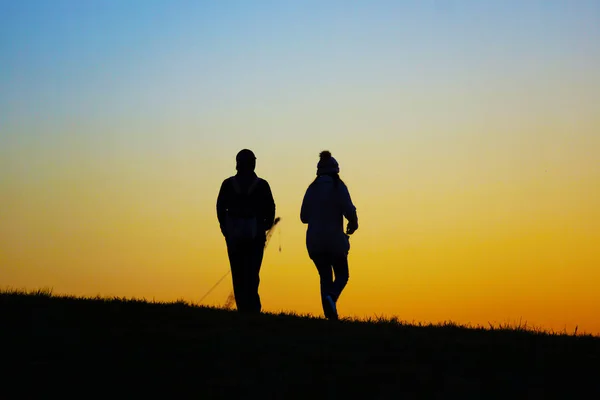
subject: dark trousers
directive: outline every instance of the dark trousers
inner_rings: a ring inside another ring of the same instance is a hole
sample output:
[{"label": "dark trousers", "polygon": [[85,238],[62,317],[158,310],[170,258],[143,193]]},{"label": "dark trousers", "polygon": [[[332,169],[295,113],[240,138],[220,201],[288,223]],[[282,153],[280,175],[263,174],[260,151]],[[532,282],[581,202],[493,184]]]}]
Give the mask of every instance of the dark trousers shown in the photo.
[{"label": "dark trousers", "polygon": [[264,241],[257,240],[252,242],[233,245],[229,243],[227,247],[231,270],[235,300],[238,312],[249,313],[260,313],[261,309],[261,304],[258,290],[260,281],[259,274],[262,262],[264,251]]},{"label": "dark trousers", "polygon": [[328,310],[324,304],[324,300],[329,294],[336,303],[339,298],[349,279],[349,272],[347,255],[337,255],[326,253],[316,254],[311,257],[318,271],[320,278],[321,297],[323,305],[324,311]]}]

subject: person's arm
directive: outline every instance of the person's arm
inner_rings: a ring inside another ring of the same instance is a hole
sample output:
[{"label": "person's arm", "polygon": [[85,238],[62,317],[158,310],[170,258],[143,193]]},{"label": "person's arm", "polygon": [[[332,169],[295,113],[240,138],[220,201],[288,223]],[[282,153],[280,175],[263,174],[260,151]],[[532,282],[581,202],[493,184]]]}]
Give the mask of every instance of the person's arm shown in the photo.
[{"label": "person's arm", "polygon": [[274,200],[270,186],[266,180],[263,180],[264,184],[264,216],[265,230],[270,230],[274,222],[275,216],[276,208]]},{"label": "person's arm", "polygon": [[310,196],[309,191],[310,193],[310,187],[309,187],[306,192],[303,199],[301,207],[300,218],[302,223],[307,224],[309,220],[310,216],[309,208],[310,208],[309,200]]},{"label": "person's arm", "polygon": [[341,194],[341,198],[342,210],[344,217],[348,220],[347,231],[346,233],[350,235],[355,232],[358,228],[358,220],[356,208],[353,203],[347,187],[345,184],[342,184],[340,188]]},{"label": "person's arm", "polygon": [[227,179],[222,182],[218,195],[216,205],[217,216],[221,231],[224,237],[226,236],[225,229],[225,222],[227,206],[227,193],[226,184],[228,180]]}]

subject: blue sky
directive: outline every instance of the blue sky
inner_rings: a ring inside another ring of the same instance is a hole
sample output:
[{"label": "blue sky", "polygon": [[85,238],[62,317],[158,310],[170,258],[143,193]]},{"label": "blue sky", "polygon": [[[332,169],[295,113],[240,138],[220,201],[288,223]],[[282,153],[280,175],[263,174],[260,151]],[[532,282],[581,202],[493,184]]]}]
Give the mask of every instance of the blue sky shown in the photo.
[{"label": "blue sky", "polygon": [[102,1],[3,1],[0,7],[0,63],[1,105],[13,115],[32,109],[45,114],[68,113],[81,107],[101,113],[105,107],[116,113],[119,106],[133,112],[138,104],[143,110],[186,107],[186,101],[193,101],[195,110],[246,105],[248,99],[280,100],[281,92],[306,93],[316,86],[368,86],[453,84],[447,81],[533,68],[553,68],[570,57],[598,61],[598,49],[600,1],[496,1],[344,2],[338,1],[316,2]]}]

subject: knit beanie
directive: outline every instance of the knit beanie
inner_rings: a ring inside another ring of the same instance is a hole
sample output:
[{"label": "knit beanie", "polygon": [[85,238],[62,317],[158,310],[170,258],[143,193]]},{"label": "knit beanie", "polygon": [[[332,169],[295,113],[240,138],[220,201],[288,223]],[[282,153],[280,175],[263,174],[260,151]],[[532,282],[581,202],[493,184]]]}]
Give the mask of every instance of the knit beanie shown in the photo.
[{"label": "knit beanie", "polygon": [[326,174],[339,173],[339,166],[337,161],[332,157],[331,152],[326,150],[319,154],[320,159],[317,165],[317,175],[322,175]]}]

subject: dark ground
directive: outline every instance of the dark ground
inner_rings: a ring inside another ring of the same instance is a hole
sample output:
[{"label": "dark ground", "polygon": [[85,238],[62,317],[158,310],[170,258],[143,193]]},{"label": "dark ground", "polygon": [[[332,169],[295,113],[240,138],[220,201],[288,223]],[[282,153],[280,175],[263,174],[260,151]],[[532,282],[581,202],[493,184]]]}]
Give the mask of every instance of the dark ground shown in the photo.
[{"label": "dark ground", "polygon": [[2,365],[0,399],[31,398],[40,393],[46,398],[148,398],[321,399],[360,398],[364,399],[457,398],[492,399],[600,398],[600,337],[551,334],[515,329],[477,329],[452,326],[413,326],[390,322],[327,321],[322,319],[282,315],[241,316],[234,312],[175,303],[165,304],[126,300],[82,299],[35,294],[0,293],[0,350]]}]

